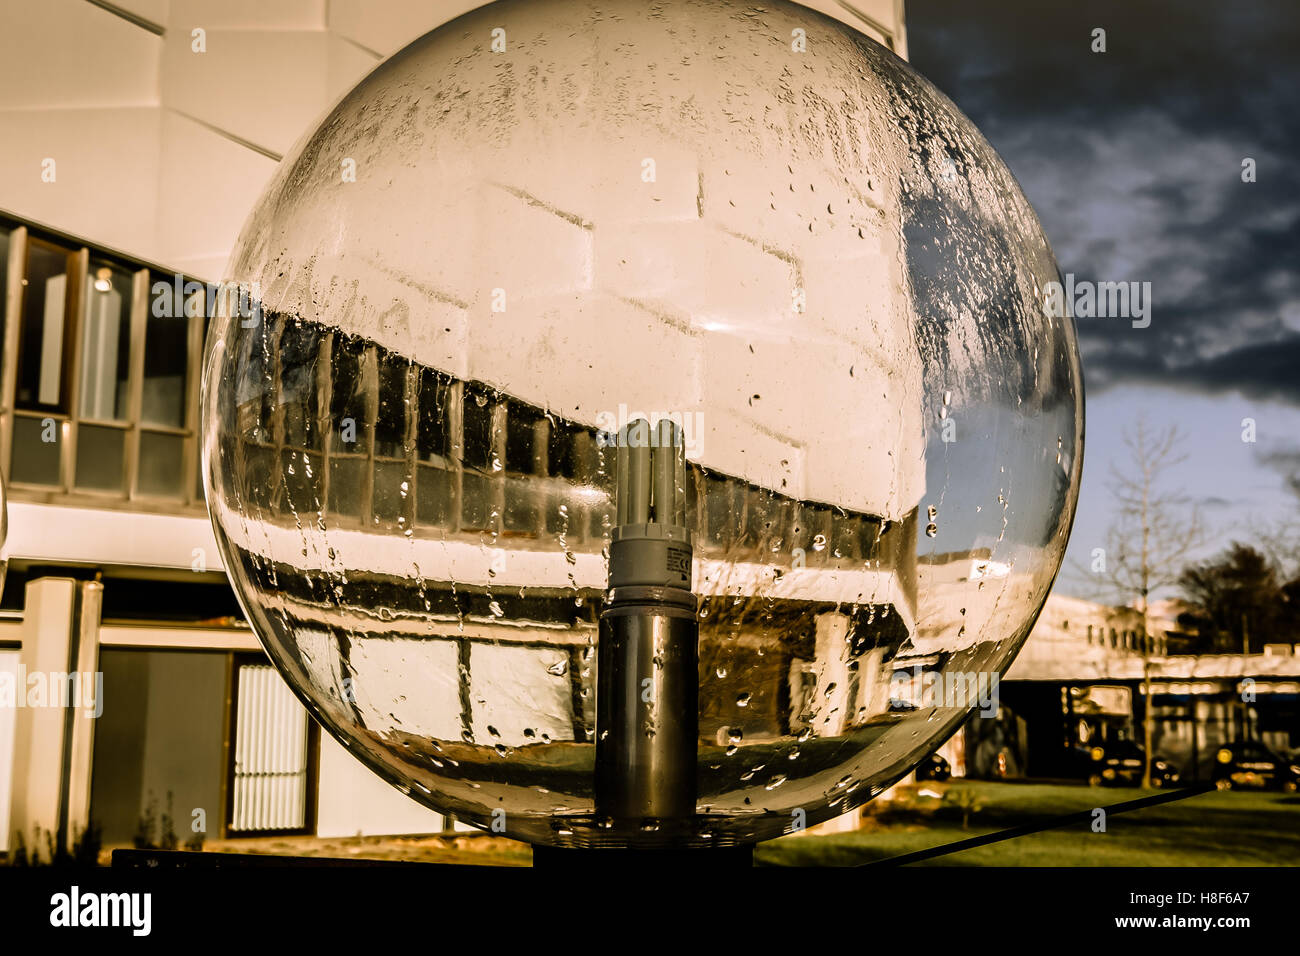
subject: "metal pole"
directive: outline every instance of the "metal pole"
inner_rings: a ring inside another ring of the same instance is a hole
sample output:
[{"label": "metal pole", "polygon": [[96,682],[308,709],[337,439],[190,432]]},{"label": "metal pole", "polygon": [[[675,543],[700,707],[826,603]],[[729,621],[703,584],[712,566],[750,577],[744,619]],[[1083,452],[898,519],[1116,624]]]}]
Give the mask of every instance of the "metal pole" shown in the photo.
[{"label": "metal pole", "polygon": [[695,816],[698,724],[698,628],[695,596],[691,591],[692,541],[684,520],[684,458],[680,430],[672,421],[661,421],[653,432],[648,422],[639,419],[620,432],[616,476],[618,525],[611,534],[608,601],[600,620],[597,685],[595,807],[601,826],[617,831],[656,829],[687,823]]}]

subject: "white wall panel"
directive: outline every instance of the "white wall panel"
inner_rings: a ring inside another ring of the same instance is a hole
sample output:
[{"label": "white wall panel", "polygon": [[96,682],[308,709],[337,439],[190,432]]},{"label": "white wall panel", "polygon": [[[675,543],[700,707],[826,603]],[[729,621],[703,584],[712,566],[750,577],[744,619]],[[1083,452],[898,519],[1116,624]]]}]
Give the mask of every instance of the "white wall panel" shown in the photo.
[{"label": "white wall panel", "polygon": [[[224,262],[250,209],[276,167],[274,161],[248,149],[191,120],[173,113],[165,113],[162,122],[162,149],[157,228],[159,257],[169,264],[202,258],[214,262]],[[198,273],[201,278],[216,280],[222,276]]]},{"label": "white wall panel", "polygon": [[327,36],[327,54],[328,58],[327,73],[326,108],[331,106],[353,87],[380,62],[378,57],[337,35],[330,32]]},{"label": "white wall panel", "polygon": [[44,505],[12,501],[9,505],[9,535],[7,550],[10,558],[39,562],[68,561],[96,565],[129,565],[184,569],[193,567],[195,547],[202,550],[207,570],[220,571],[222,567],[211,525],[206,517],[187,517]]},{"label": "white wall panel", "polygon": [[113,0],[115,6],[122,10],[141,18],[152,24],[163,27],[167,25],[170,9],[174,4],[173,0]]},{"label": "white wall panel", "polygon": [[43,0],[39,2],[5,2],[0,37],[0,108],[51,109],[79,107],[156,105],[158,101],[158,71],[163,39],[83,0]]},{"label": "white wall panel", "polygon": [[168,22],[169,32],[183,32],[188,36],[194,27],[201,27],[209,31],[216,29],[309,30],[322,30],[325,25],[326,0],[171,0]]},{"label": "white wall panel", "polygon": [[208,30],[205,52],[193,52],[190,34],[179,30],[167,35],[162,63],[162,105],[208,123],[267,150],[282,154],[313,124],[327,105],[327,75],[326,36],[322,31]]},{"label": "white wall panel", "polygon": [[[159,175],[159,113],[155,107],[103,109],[11,110],[0,114],[0,207],[22,216],[124,251],[153,255],[160,252],[154,239]],[[54,159],[54,182],[42,181],[44,159]]]},{"label": "white wall panel", "polygon": [[328,13],[328,26],[331,31],[383,56],[389,55],[440,24],[482,4],[473,0],[331,0]]}]

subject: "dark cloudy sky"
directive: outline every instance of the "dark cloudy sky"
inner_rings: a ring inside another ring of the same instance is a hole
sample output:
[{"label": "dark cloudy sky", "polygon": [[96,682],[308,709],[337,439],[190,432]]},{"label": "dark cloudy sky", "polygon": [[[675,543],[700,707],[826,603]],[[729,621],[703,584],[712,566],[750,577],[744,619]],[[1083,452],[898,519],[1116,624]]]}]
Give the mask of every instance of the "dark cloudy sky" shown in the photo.
[{"label": "dark cloudy sky", "polygon": [[[1123,462],[1119,433],[1142,412],[1153,426],[1177,425],[1186,433],[1188,458],[1171,482],[1201,502],[1215,536],[1210,550],[1300,508],[1300,162],[1300,3],[1295,0],[1087,0],[906,0],[910,61],[967,113],[1009,164],[1041,218],[1063,272],[1090,281],[1150,281],[1153,299],[1151,326],[1142,330],[1115,318],[1078,320],[1088,398],[1084,483],[1071,554],[1081,559],[1101,543],[1110,515],[1105,487],[1110,464]],[[1092,53],[1092,30],[1106,29],[1107,53]],[[1257,421],[1257,442],[1242,442],[1242,418]],[[1083,594],[1087,584],[1063,572],[1061,589]],[[1242,183],[1242,160],[1256,160],[1257,182]]]}]

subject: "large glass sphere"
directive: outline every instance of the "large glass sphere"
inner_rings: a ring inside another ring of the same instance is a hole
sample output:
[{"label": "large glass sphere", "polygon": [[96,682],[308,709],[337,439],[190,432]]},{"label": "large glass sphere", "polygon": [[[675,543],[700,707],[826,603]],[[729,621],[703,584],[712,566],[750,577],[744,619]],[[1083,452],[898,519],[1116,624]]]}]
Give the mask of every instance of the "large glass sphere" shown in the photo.
[{"label": "large glass sphere", "polygon": [[[537,843],[592,844],[597,621],[605,595],[615,459],[608,440],[628,419],[673,417],[685,430],[687,519],[696,540],[692,587],[699,598],[698,820],[690,842],[724,844],[772,837],[850,810],[901,778],[978,707],[996,706],[995,680],[1024,641],[1059,567],[1075,507],[1082,446],[1081,379],[1073,326],[1046,304],[1058,271],[1040,226],[1011,174],[967,118],[894,54],[843,24],[786,1],[505,0],[475,10],[417,40],[366,77],[285,160],[241,233],[226,278],[256,296],[260,315],[228,294],[209,340],[204,397],[204,458],[209,506],[233,584],[266,651],[319,723],[379,775],[430,808]],[[668,840],[651,825],[623,842]]]}]

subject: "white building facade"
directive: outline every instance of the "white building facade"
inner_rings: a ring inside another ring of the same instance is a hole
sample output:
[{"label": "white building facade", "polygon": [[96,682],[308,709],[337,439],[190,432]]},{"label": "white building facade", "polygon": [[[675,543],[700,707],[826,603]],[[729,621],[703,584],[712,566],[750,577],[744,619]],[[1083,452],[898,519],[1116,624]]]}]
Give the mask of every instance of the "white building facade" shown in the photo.
[{"label": "white building facade", "polygon": [[[18,834],[51,831],[68,843],[92,820],[108,844],[129,843],[141,828],[162,840],[165,814],[178,841],[280,832],[336,835],[438,831],[447,823],[381,782],[314,726],[268,664],[230,594],[205,509],[199,473],[198,399],[207,305],[186,283],[218,282],[239,229],[284,154],[334,101],[387,56],[430,29],[477,6],[473,1],[241,0],[52,0],[38,5],[5,0],[0,35],[0,462],[9,486],[8,578],[0,605],[0,673],[18,693],[11,708],[0,707],[0,851]],[[902,0],[809,3],[907,56]],[[31,676],[71,673],[90,675],[74,689],[81,707],[53,707],[27,700]]]}]

